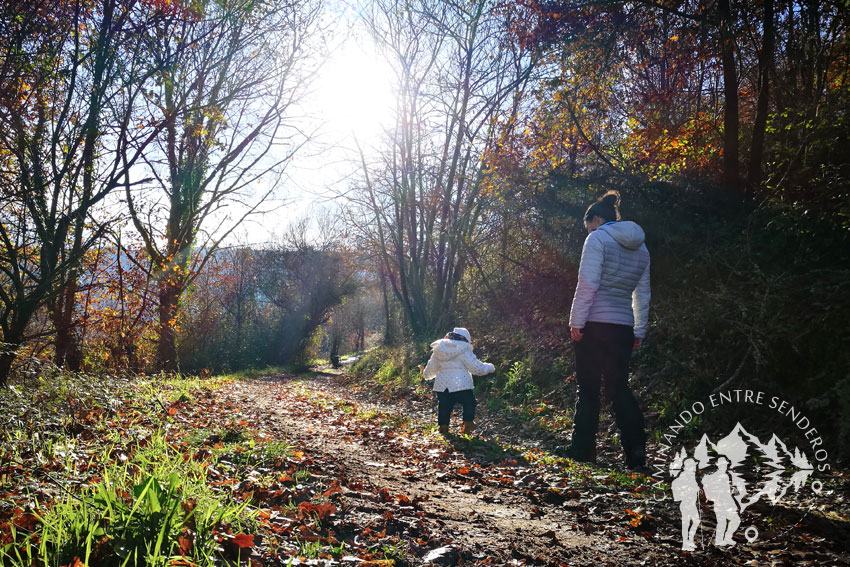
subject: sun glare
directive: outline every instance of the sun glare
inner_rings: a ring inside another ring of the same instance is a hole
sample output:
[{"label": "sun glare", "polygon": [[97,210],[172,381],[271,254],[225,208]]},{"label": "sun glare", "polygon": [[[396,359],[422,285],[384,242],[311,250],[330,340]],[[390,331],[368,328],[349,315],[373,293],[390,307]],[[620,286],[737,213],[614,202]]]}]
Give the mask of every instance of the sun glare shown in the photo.
[{"label": "sun glare", "polygon": [[383,130],[392,123],[394,106],[392,71],[387,63],[377,54],[354,41],[350,41],[331,56],[320,72],[317,96],[326,134],[339,141],[349,140],[355,134],[362,145],[376,142]]}]

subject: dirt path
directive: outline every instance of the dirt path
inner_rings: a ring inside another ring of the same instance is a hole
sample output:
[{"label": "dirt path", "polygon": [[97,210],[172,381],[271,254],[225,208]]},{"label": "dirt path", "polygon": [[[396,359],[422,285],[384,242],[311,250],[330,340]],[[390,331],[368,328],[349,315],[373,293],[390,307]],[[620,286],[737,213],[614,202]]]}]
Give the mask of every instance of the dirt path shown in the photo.
[{"label": "dirt path", "polygon": [[[350,389],[339,376],[317,373],[301,376],[281,375],[234,384],[232,395],[272,419],[277,434],[330,465],[330,473],[341,483],[344,523],[339,529],[355,538],[358,525],[391,537],[404,551],[401,563],[524,565],[709,565],[720,564],[783,565],[785,557],[772,553],[779,562],[762,562],[757,558],[771,549],[732,554],[709,545],[696,554],[681,553],[678,518],[672,504],[648,498],[640,482],[624,488],[597,471],[580,467],[565,474],[565,461],[541,460],[530,462],[519,453],[489,440],[445,439],[427,430],[433,421],[430,401],[417,399],[376,405]],[[837,555],[827,554],[809,564],[846,564]],[[807,557],[797,556],[794,564],[806,564]],[[435,558],[433,550],[448,547],[443,554]],[[585,487],[572,483],[574,478],[583,478]]]}]

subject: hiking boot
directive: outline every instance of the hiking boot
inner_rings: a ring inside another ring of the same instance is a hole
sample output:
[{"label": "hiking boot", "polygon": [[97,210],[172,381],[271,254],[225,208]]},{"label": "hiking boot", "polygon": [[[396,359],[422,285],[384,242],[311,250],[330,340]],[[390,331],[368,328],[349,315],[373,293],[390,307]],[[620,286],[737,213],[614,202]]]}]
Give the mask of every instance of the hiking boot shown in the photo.
[{"label": "hiking boot", "polygon": [[577,450],[574,446],[569,446],[563,452],[564,456],[578,462],[589,463],[596,464],[596,457],[595,450],[588,452]]},{"label": "hiking boot", "polygon": [[439,425],[438,429],[440,434],[445,436],[449,434],[449,426],[447,425]]},{"label": "hiking boot", "polygon": [[625,462],[627,468],[637,472],[639,468],[649,470],[646,466],[646,453],[644,449],[638,449],[631,451],[625,451]]},{"label": "hiking boot", "polygon": [[638,465],[627,465],[627,469],[634,473],[641,474],[645,476],[652,476],[654,472],[651,468],[648,467],[644,464],[640,464]]},{"label": "hiking boot", "polygon": [[464,421],[463,424],[461,432],[465,435],[471,435],[473,432],[475,427],[474,426],[474,422],[472,421]]}]

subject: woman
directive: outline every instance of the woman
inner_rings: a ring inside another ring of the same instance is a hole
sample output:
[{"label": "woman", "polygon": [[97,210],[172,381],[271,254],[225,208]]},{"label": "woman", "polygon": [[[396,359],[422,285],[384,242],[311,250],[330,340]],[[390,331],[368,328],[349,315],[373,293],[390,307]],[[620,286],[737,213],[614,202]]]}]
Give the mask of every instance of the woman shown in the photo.
[{"label": "woman", "polygon": [[644,232],[636,223],[620,220],[618,192],[611,191],[587,208],[583,222],[589,234],[584,243],[575,294],[570,317],[571,337],[574,342],[578,391],[573,436],[566,455],[578,461],[595,462],[596,442],[602,386],[611,398],[617,424],[621,431],[621,438],[627,467],[642,470],[646,465],[646,440],[643,417],[637,402],[628,385],[628,368],[631,351],[639,346],[646,333],[650,295],[649,271],[650,257],[644,242]]}]

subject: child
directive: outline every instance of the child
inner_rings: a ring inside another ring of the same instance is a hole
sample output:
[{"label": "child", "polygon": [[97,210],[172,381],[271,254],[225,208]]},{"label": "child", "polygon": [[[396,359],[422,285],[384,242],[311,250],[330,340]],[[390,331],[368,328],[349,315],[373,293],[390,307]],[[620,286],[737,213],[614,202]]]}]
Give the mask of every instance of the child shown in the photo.
[{"label": "child", "polygon": [[480,362],[473,352],[470,334],[466,328],[456,328],[444,338],[431,343],[433,352],[423,372],[425,380],[435,378],[433,389],[438,395],[438,424],[440,433],[444,435],[448,434],[451,413],[456,403],[463,404],[463,434],[471,434],[474,426],[476,400],[473,391],[473,382],[472,375],[485,375],[496,370],[493,364]]}]

